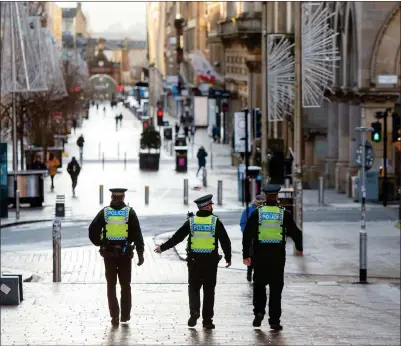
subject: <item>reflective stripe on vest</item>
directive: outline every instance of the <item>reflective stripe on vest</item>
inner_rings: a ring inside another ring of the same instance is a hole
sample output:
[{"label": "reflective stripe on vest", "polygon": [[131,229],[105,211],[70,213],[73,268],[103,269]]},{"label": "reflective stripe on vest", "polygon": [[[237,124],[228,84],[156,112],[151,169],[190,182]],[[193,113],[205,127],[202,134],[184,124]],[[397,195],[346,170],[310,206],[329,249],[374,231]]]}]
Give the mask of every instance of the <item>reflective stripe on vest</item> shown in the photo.
[{"label": "reflective stripe on vest", "polygon": [[259,217],[259,221],[258,236],[259,243],[283,243],[283,227],[284,209],[276,206],[265,206],[258,208]]},{"label": "reflective stripe on vest", "polygon": [[213,215],[205,217],[194,216],[189,218],[190,226],[191,237],[190,242],[190,251],[197,253],[210,253],[215,250],[215,231],[216,227],[217,217]]},{"label": "reflective stripe on vest", "polygon": [[106,235],[107,240],[126,240],[128,236],[128,222],[130,207],[124,207],[123,209],[117,210],[107,206],[104,210],[104,215],[106,226],[105,225]]}]

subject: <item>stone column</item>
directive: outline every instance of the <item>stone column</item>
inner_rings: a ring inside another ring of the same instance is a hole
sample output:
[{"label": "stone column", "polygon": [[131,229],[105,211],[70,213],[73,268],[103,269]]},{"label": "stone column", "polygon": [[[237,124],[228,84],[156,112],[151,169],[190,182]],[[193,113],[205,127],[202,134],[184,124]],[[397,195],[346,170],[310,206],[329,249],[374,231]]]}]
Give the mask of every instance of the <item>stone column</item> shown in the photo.
[{"label": "stone column", "polygon": [[337,114],[338,108],[338,103],[328,103],[326,108],[328,116],[328,127],[327,131],[328,149],[326,162],[327,168],[327,179],[328,187],[333,188],[335,187],[335,166],[338,159],[338,118]]},{"label": "stone column", "polygon": [[346,175],[349,162],[349,108],[348,104],[340,103],[338,107],[338,161],[336,165],[335,179],[335,188],[337,192],[342,193],[346,193]]},{"label": "stone column", "polygon": [[361,126],[361,122],[360,105],[350,105],[349,108],[350,109],[349,114],[349,132],[350,136],[349,147],[349,163],[348,167],[346,181],[347,179],[346,193],[348,197],[352,197],[351,177],[357,175],[358,169],[356,162],[356,151],[360,144],[360,133],[355,132],[355,128]]}]

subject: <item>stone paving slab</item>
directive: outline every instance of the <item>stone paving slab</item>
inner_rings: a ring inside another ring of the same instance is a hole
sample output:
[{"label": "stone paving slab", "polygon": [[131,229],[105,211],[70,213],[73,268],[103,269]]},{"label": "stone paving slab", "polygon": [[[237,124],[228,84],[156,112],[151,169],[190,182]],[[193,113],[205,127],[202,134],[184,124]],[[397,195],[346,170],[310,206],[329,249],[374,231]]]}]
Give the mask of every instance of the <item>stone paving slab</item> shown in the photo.
[{"label": "stone paving slab", "polygon": [[133,304],[131,323],[114,328],[110,325],[106,297],[106,284],[49,284],[33,283],[25,284],[25,300],[17,307],[1,306],[1,345],[8,345],[146,345],[340,345],[400,345],[400,290],[388,285],[368,285],[304,283],[294,283],[286,284],[283,293],[283,311],[282,322],[285,329],[279,333],[270,332],[265,322],[260,329],[254,329],[252,325],[251,286],[243,282],[235,284],[218,284],[216,291],[215,318],[216,330],[206,331],[199,326],[191,329],[186,326],[188,315],[187,284],[141,284],[133,285]]},{"label": "stone paving slab", "polygon": [[[287,244],[287,250],[286,273],[291,274],[335,275],[348,276],[359,275],[359,223],[351,222],[319,222],[315,223],[304,223],[304,257],[294,256],[293,251],[294,246],[292,241],[289,237]],[[400,232],[394,227],[392,222],[372,222],[367,224],[368,240],[368,277],[377,277],[400,278]],[[232,243],[233,254],[232,269],[245,270],[242,261],[242,234],[238,226],[227,226],[226,228]],[[174,248],[181,259],[186,259],[186,242],[182,242]],[[170,232],[159,236],[155,238],[156,243],[161,244],[174,233]]]}]

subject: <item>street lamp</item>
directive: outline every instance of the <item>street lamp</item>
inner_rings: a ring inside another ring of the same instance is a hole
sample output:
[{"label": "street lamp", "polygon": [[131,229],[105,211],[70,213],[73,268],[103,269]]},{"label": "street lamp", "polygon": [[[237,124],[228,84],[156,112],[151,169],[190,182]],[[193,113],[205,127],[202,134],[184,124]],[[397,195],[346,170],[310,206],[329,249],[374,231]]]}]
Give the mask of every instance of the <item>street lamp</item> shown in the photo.
[{"label": "street lamp", "polygon": [[[176,30],[176,61],[177,67],[176,65],[177,71],[176,70],[177,76],[177,85],[178,97],[177,106],[182,104],[181,103],[181,92],[180,69],[180,65],[183,61],[183,50],[181,46],[181,37],[183,34],[183,29],[185,20],[184,20],[183,16],[179,13],[177,13],[174,22],[174,26]],[[177,113],[177,117],[180,118],[181,114],[178,113],[178,112],[182,113],[182,107],[177,107]]]}]

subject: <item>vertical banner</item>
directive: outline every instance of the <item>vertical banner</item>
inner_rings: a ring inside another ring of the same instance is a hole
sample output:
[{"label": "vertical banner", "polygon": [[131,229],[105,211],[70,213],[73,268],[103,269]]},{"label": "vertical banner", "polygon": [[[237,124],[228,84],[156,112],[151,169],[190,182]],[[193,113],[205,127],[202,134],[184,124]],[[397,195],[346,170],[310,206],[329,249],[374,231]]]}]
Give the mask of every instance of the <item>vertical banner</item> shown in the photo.
[{"label": "vertical banner", "polygon": [[8,217],[8,187],[7,174],[8,170],[7,165],[7,143],[0,143],[0,217]]},{"label": "vertical banner", "polygon": [[[244,153],[245,151],[246,140],[245,139],[246,135],[245,124],[246,124],[245,117],[245,112],[235,112],[234,115],[234,152],[240,153]],[[251,152],[251,112],[249,112],[248,115],[248,152]]]}]

